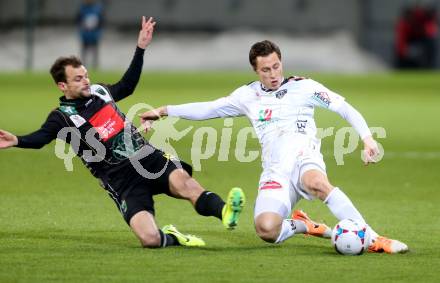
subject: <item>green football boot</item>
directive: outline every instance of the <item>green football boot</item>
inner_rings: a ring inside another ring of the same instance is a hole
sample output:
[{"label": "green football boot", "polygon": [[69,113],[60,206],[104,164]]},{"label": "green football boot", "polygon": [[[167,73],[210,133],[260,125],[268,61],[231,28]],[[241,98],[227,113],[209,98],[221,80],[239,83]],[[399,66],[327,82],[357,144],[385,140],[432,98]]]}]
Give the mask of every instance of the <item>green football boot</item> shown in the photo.
[{"label": "green football boot", "polygon": [[230,230],[235,229],[238,223],[239,217],[243,209],[245,202],[245,196],[243,191],[239,188],[235,187],[236,188],[232,188],[228,195],[226,203],[223,208],[222,213],[222,222],[225,227]]}]

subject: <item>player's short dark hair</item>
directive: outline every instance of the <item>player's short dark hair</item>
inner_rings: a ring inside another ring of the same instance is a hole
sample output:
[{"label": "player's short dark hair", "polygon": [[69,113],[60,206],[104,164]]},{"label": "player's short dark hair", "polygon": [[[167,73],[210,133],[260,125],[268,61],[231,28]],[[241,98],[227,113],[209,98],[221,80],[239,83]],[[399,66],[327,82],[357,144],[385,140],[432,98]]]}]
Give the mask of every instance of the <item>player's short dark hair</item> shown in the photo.
[{"label": "player's short dark hair", "polygon": [[70,56],[68,57],[60,57],[55,61],[50,70],[51,75],[55,82],[55,83],[62,82],[67,82],[66,79],[65,67],[67,66],[71,66],[75,68],[79,67],[83,65],[81,61],[78,57],[74,56]]},{"label": "player's short dark hair", "polygon": [[258,56],[267,56],[273,53],[275,51],[281,61],[281,52],[278,46],[274,43],[268,40],[263,40],[265,41],[258,42],[254,44],[253,45],[250,50],[249,55],[249,61],[255,71],[256,69],[256,60]]}]

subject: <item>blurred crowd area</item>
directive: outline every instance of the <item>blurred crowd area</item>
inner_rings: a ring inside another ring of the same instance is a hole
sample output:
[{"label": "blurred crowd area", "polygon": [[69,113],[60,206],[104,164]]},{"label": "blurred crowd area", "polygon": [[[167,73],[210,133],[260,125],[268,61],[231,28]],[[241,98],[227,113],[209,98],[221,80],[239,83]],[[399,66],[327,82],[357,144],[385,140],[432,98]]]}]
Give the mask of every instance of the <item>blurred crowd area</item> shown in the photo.
[{"label": "blurred crowd area", "polygon": [[154,16],[158,23],[154,43],[151,47],[156,54],[150,67],[158,69],[247,69],[247,52],[252,42],[266,39],[279,40],[280,46],[289,60],[289,67],[307,71],[360,72],[371,72],[393,68],[409,68],[430,69],[439,68],[439,29],[438,15],[440,1],[430,0],[395,0],[391,1],[371,0],[279,0],[275,1],[257,0],[130,0],[125,1],[109,0],[0,0],[0,70],[46,69],[56,55],[74,54],[80,56],[88,67],[99,69],[119,69],[125,67],[123,58],[132,52],[132,44],[138,29],[141,15]]},{"label": "blurred crowd area", "polygon": [[439,27],[437,10],[435,6],[424,6],[418,4],[410,6],[404,8],[401,15],[398,20],[396,26],[396,42],[395,44],[396,68],[436,68],[439,49],[438,41],[439,33]]}]

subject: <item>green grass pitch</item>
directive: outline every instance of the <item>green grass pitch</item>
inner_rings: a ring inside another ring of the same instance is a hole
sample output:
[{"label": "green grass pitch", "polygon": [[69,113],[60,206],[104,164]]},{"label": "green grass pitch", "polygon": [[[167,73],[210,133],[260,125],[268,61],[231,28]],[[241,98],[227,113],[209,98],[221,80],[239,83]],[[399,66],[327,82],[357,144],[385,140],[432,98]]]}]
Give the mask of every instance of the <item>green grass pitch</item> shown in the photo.
[{"label": "green grass pitch", "polygon": [[[157,220],[160,226],[171,223],[183,232],[199,235],[207,242],[206,248],[142,249],[106,193],[76,158],[73,172],[66,172],[62,161],[54,155],[54,142],[40,150],[9,149],[0,151],[0,282],[439,282],[440,254],[440,129],[439,125],[440,85],[439,73],[391,73],[372,75],[315,75],[311,76],[342,95],[364,115],[370,127],[385,127],[387,136],[378,140],[385,149],[384,159],[376,165],[364,167],[360,159],[360,144],[355,152],[344,156],[345,165],[338,167],[332,154],[334,137],[324,138],[322,146],[331,182],[344,190],[369,222],[379,233],[402,240],[408,244],[411,251],[402,255],[368,254],[357,257],[345,257],[336,254],[328,240],[299,236],[294,237],[279,245],[266,244],[255,235],[253,224],[253,208],[261,166],[259,160],[249,163],[240,163],[233,157],[236,133],[250,124],[243,118],[234,120],[231,150],[228,161],[218,161],[218,149],[212,158],[201,161],[202,171],[195,172],[195,178],[207,188],[225,197],[230,187],[239,186],[246,191],[248,202],[236,231],[225,231],[217,219],[198,216],[189,203],[163,196],[156,197]],[[214,99],[228,94],[237,87],[254,79],[253,73],[143,73],[135,94],[119,104],[125,112],[135,103],[142,102],[155,106]],[[19,135],[28,133],[40,127],[50,110],[57,106],[58,92],[48,74],[0,74],[0,128]],[[220,134],[224,122],[219,119],[201,122],[180,121],[175,125],[180,131],[190,126],[196,127],[181,140],[172,143],[183,160],[191,160],[190,150],[194,131],[202,126],[214,126]],[[296,206],[305,210],[313,218],[333,225],[337,222],[320,201],[307,202],[303,200]],[[336,114],[317,109],[317,125],[323,128],[334,126],[336,130],[348,124]],[[116,82],[120,73],[91,73],[94,82]],[[258,142],[252,138],[247,145],[247,150],[259,150]]]}]

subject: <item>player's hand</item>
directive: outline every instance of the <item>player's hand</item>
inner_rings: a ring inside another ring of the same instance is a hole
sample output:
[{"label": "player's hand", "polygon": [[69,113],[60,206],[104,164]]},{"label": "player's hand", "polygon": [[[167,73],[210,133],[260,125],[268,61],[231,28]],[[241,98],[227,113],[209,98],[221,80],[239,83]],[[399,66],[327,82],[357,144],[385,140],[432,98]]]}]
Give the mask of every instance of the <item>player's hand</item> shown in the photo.
[{"label": "player's hand", "polygon": [[152,39],[154,30],[154,27],[156,23],[151,16],[148,20],[148,22],[145,17],[146,16],[142,16],[142,24],[138,39],[138,47],[145,49],[150,43]]},{"label": "player's hand", "polygon": [[363,157],[364,165],[368,165],[370,163],[376,163],[379,156],[379,149],[377,144],[375,140],[370,136],[369,136],[363,139],[364,144]]},{"label": "player's hand", "polygon": [[[154,121],[152,120],[143,120],[143,122],[141,124],[141,129],[143,132],[144,130],[146,134],[147,133],[152,129]],[[142,119],[141,120],[142,122]]]},{"label": "player's hand", "polygon": [[4,149],[7,148],[12,147],[18,144],[18,140],[16,136],[6,131],[2,130],[0,130],[0,149]]},{"label": "player's hand", "polygon": [[148,132],[152,127],[153,121],[157,120],[162,117],[167,115],[167,110],[166,106],[162,106],[162,107],[157,108],[143,113],[139,115],[141,122],[142,126],[145,128],[145,132]]},{"label": "player's hand", "polygon": [[162,117],[165,116],[167,116],[167,108],[166,106],[162,106],[155,109],[151,110],[150,110],[139,115],[140,118],[142,123],[144,120],[157,120]]}]

